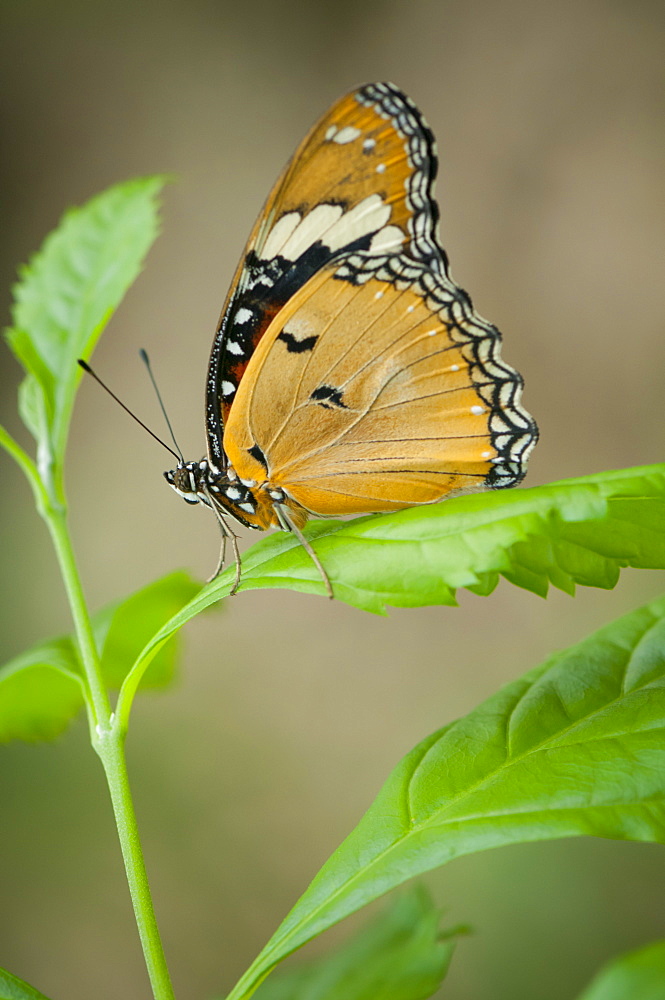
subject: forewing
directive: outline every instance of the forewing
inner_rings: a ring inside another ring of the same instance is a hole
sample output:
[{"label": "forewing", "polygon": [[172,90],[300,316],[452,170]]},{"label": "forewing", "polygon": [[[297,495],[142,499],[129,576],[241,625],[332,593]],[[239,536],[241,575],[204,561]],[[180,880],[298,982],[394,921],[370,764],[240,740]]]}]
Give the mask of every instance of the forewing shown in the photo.
[{"label": "forewing", "polygon": [[320,517],[387,510],[436,501],[461,490],[514,486],[524,475],[526,459],[537,437],[536,425],[520,404],[522,378],[500,358],[500,333],[474,313],[468,296],[446,276],[402,255],[377,257],[354,253],[325,266],[282,310],[259,345],[241,385],[226,428],[223,446],[239,476],[269,482],[285,490],[297,503]]},{"label": "forewing", "polygon": [[211,353],[207,393],[207,425],[210,461],[218,467],[224,464],[221,442],[223,427],[250,358],[274,317],[310,278],[333,257],[355,250],[380,255],[398,250],[426,263],[432,269],[445,272],[445,257],[436,240],[437,207],[431,195],[437,164],[433,137],[416,106],[399,89],[388,83],[368,84],[338,100],[306,136],[273,189],[257,221],[244,252],[221,315]]}]

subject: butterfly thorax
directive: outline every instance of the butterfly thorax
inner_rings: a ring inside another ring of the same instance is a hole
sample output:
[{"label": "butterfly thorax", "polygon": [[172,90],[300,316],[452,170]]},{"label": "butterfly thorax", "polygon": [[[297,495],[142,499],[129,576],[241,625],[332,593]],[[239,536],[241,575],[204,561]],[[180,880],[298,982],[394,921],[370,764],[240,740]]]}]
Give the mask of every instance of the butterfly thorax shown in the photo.
[{"label": "butterfly thorax", "polygon": [[259,530],[266,530],[271,527],[285,527],[284,521],[279,517],[279,508],[283,505],[290,509],[291,517],[295,514],[299,527],[306,519],[306,513],[294,509],[293,501],[283,491],[266,480],[260,483],[255,480],[240,479],[232,467],[228,466],[223,472],[216,471],[205,458],[197,462],[180,463],[176,469],[165,472],[164,476],[169,485],[189,504],[202,503],[210,507],[215,507],[220,514],[231,516],[244,526]]}]

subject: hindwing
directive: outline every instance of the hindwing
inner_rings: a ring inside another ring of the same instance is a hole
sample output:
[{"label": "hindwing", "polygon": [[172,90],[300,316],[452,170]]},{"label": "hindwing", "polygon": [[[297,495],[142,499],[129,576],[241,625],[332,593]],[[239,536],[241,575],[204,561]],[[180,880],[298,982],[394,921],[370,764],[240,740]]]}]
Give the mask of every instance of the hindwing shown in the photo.
[{"label": "hindwing", "polygon": [[271,323],[251,359],[231,410],[224,435],[224,449],[238,476],[284,490],[295,503],[315,515],[326,516],[390,510],[436,501],[456,492],[516,485],[524,475],[526,461],[537,435],[535,424],[520,404],[522,382],[518,373],[501,359],[499,330],[476,315],[467,296],[444,272],[404,254],[351,253],[329,262],[294,295]]}]

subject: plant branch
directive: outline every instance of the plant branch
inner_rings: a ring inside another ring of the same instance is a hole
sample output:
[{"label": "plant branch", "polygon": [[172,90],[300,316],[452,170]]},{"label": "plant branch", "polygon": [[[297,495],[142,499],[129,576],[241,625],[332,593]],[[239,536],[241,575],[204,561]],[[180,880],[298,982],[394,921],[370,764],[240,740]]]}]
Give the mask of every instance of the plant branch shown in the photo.
[{"label": "plant branch", "polygon": [[124,748],[124,738],[118,727],[114,726],[96,739],[94,745],[104,767],[112,802],[131,897],[140,939],[155,1000],[175,1000],[154,910],[128,778]]},{"label": "plant branch", "polygon": [[38,472],[35,463],[7,431],[4,427],[0,426],[0,444],[17,463],[24,473],[32,489],[37,507],[42,512],[47,502],[47,493]]},{"label": "plant branch", "polygon": [[[131,709],[135,695],[146,671],[161,648],[168,640],[168,634],[159,642],[155,642],[155,637],[151,640],[146,649],[143,650],[124,679],[116,704],[116,717],[118,726],[123,734],[127,731]],[[164,630],[168,629],[170,622],[166,622]]]},{"label": "plant branch", "polygon": [[47,503],[43,513],[54,543],[74,622],[85,675],[86,704],[88,708],[92,744],[103,765],[110,794],[136,921],[155,1000],[175,1000],[154,911],[128,778],[124,749],[124,734],[113,715],[103,676],[98,652],[67,527],[66,510]]},{"label": "plant branch", "polygon": [[100,661],[75,559],[68,530],[65,511],[48,506],[43,514],[54,544],[73,619],[85,674],[86,685],[89,696],[88,707],[92,714],[93,729],[98,731],[110,728],[111,720],[111,706],[102,675]]}]

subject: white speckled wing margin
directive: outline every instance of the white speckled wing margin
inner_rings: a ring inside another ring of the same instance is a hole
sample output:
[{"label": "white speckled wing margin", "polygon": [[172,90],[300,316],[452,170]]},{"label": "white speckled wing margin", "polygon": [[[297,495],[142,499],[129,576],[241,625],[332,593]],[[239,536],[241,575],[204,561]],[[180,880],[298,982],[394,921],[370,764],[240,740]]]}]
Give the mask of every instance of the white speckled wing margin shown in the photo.
[{"label": "white speckled wing margin", "polygon": [[411,238],[409,250],[415,258],[425,261],[433,269],[446,272],[447,260],[445,252],[438,242],[437,229],[439,216],[438,207],[434,199],[434,187],[438,166],[435,138],[424,117],[412,100],[392,83],[376,83],[363,86],[356,95],[358,102],[374,109],[394,126],[404,138],[408,147],[408,158],[412,170],[407,180],[407,200],[413,214],[408,223]]}]

